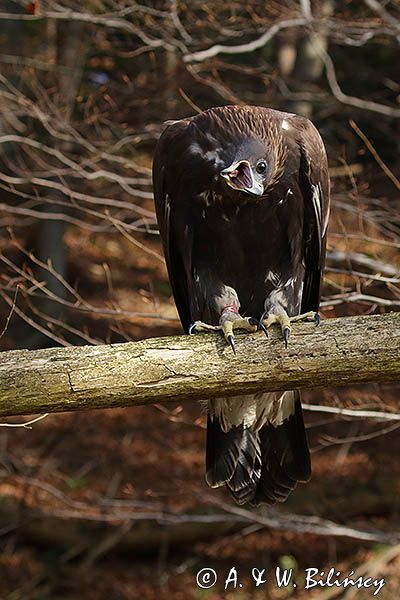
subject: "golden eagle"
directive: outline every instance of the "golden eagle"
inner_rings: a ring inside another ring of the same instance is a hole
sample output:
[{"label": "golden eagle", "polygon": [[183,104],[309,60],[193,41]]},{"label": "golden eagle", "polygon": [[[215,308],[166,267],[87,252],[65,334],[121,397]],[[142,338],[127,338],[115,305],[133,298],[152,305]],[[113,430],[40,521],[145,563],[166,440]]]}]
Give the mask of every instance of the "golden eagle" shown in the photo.
[{"label": "golden eagle", "polygon": [[[326,152],[318,131],[308,119],[293,114],[261,107],[225,106],[210,109],[190,118],[169,122],[158,143],[153,161],[153,176],[156,210],[171,285],[182,324],[186,332],[221,330],[235,352],[234,329],[253,331],[278,323],[287,346],[291,321],[299,319],[318,319],[321,280],[324,262],[329,205],[329,179]],[[208,402],[206,462],[206,481],[212,487],[226,486],[239,504],[284,501],[299,481],[308,481],[311,474],[310,460],[299,395],[296,390],[216,399]]]}]

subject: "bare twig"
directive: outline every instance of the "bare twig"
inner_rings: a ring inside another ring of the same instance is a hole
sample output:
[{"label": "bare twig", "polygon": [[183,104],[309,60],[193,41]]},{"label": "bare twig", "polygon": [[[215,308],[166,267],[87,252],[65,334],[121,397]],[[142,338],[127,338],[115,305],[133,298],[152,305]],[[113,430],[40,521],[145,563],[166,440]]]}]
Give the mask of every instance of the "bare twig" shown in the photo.
[{"label": "bare twig", "polygon": [[45,414],[39,416],[27,422],[23,423],[0,423],[0,427],[19,428],[21,428],[32,429],[32,425],[37,422],[45,418],[49,415],[49,413],[45,413]]},{"label": "bare twig", "polygon": [[362,140],[373,157],[385,174],[392,182],[399,191],[400,189],[400,181],[383,161],[375,149],[370,141],[353,120],[350,120],[350,124],[353,129]]},{"label": "bare twig", "polygon": [[214,45],[205,50],[185,55],[183,60],[186,62],[200,62],[221,54],[240,54],[252,52],[264,46],[275,36],[282,30],[295,27],[300,27],[306,25],[309,20],[303,17],[298,18],[283,20],[273,25],[258,38],[250,42],[234,46],[230,46],[219,44]]},{"label": "bare twig", "polygon": [[302,405],[304,409],[313,412],[327,413],[342,416],[347,416],[352,418],[373,419],[379,421],[379,420],[400,421],[400,414],[396,413],[390,413],[381,411],[377,411],[353,409],[348,409],[344,408],[303,403]]}]

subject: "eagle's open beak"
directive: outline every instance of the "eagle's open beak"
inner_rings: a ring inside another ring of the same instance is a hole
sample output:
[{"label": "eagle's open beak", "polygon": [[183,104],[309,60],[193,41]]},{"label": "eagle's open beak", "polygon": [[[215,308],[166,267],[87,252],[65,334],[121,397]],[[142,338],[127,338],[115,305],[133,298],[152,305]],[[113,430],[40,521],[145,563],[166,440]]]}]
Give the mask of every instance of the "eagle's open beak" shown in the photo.
[{"label": "eagle's open beak", "polygon": [[250,164],[247,160],[242,160],[235,163],[221,171],[220,175],[226,180],[228,185],[234,189],[247,192],[256,195],[262,195],[264,191],[263,185],[255,180]]}]

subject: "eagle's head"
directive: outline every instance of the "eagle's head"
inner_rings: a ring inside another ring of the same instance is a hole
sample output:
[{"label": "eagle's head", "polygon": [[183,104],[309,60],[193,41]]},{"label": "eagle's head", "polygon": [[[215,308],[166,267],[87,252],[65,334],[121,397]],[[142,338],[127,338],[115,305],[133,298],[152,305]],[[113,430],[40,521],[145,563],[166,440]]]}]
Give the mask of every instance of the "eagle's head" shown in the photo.
[{"label": "eagle's head", "polygon": [[235,148],[233,160],[229,160],[227,166],[220,171],[220,175],[229,187],[238,191],[257,196],[262,196],[269,185],[270,180],[275,168],[275,161],[265,144],[256,139],[247,139],[237,148]]},{"label": "eagle's head", "polygon": [[265,143],[265,141],[255,138],[249,138],[243,142],[240,146],[235,149],[233,160],[229,160],[225,168],[220,171],[220,176],[230,188],[248,194],[255,196],[263,196],[268,188],[271,188],[279,177],[277,177],[281,164],[282,157],[277,154],[276,149]]},{"label": "eagle's head", "polygon": [[262,197],[277,183],[283,173],[287,152],[286,144],[280,127],[265,114],[265,108],[226,106],[210,109],[191,118],[190,125],[191,129],[190,136],[192,140],[188,149],[193,165],[190,171],[193,180],[193,173],[198,173],[198,180],[203,183],[209,178],[213,181],[212,185],[221,196],[232,200],[240,195],[241,202],[246,195],[249,199]]}]

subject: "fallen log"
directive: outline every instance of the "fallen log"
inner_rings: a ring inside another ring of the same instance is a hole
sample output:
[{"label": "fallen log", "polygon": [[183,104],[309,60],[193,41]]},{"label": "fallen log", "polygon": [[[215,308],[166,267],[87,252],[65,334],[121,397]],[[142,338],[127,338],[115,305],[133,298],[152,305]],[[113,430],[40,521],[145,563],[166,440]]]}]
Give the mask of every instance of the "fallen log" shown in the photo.
[{"label": "fallen log", "polygon": [[195,400],[265,391],[347,385],[353,383],[393,381],[400,380],[400,312],[382,315],[362,316],[323,320],[318,328],[312,323],[294,323],[288,349],[285,348],[279,329],[272,329],[268,340],[262,332],[236,335],[236,357],[219,333],[199,335],[155,338],[134,342],[95,346],[61,347],[31,351],[21,350],[3,352],[0,356],[0,415],[4,416],[131,406],[158,402]]}]

